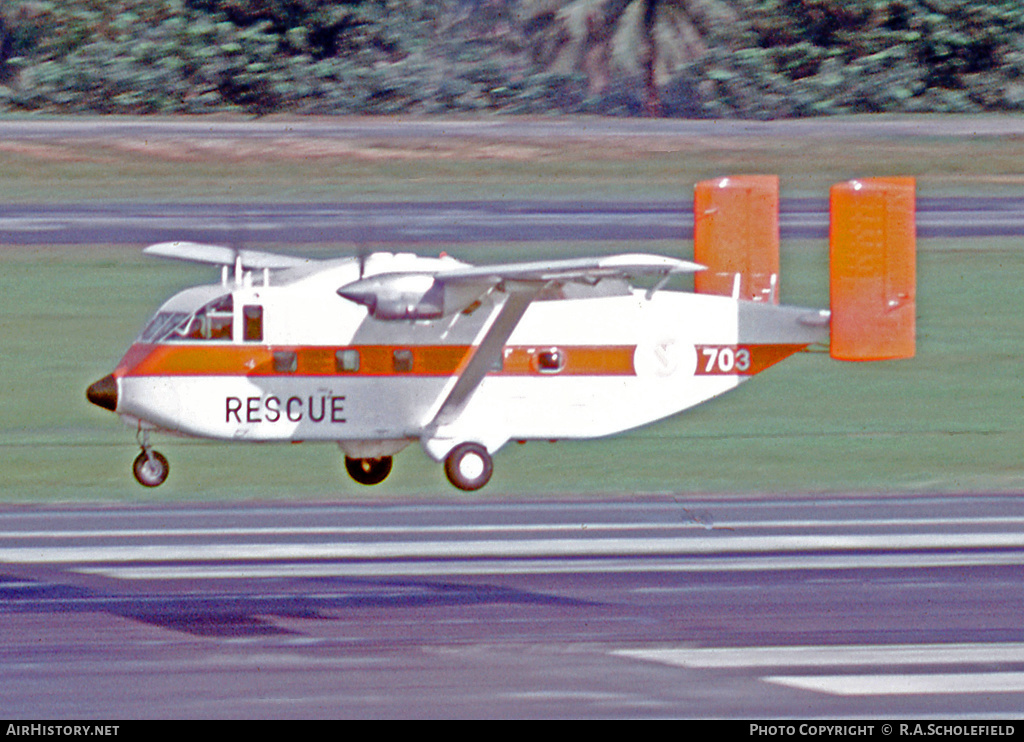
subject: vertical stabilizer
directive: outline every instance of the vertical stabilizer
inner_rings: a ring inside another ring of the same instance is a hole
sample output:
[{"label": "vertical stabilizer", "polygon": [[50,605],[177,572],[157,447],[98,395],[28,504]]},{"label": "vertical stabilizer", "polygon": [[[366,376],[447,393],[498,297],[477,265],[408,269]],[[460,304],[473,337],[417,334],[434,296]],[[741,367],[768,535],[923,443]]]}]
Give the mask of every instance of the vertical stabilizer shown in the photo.
[{"label": "vertical stabilizer", "polygon": [[913,178],[878,178],[850,181],[833,185],[830,195],[830,250],[831,356],[836,359],[865,361],[909,358],[915,355],[916,309],[916,209],[915,182]]},{"label": "vertical stabilizer", "polygon": [[778,304],[777,284],[779,268],[779,178],[773,175],[740,175],[699,182],[695,188],[694,211],[694,260],[709,268],[695,276],[696,293],[733,296],[736,276],[740,276],[738,298]]}]

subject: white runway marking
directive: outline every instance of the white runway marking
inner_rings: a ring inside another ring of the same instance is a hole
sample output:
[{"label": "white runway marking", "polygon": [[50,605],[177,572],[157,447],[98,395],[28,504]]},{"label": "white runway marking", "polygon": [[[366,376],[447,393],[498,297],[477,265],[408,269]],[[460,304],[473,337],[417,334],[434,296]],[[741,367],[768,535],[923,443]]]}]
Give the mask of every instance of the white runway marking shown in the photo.
[{"label": "white runway marking", "polygon": [[1024,553],[997,553],[977,554],[868,555],[864,556],[781,557],[689,558],[685,557],[636,560],[608,558],[563,560],[537,558],[517,559],[374,561],[301,561],[266,564],[187,564],[159,566],[117,566],[79,567],[77,572],[130,580],[187,579],[245,579],[323,577],[415,576],[515,574],[610,573],[672,572],[679,573],[861,569],[902,569],[947,567],[1024,565]]},{"label": "white runway marking", "polygon": [[842,696],[949,694],[976,693],[1024,693],[1024,672],[1010,671],[976,672],[861,672],[867,666],[890,670],[922,666],[964,666],[1024,662],[1024,643],[945,644],[853,646],[809,646],[718,648],[675,648],[614,651],[614,655],[691,669],[782,668],[850,668],[855,670],[847,674],[810,675],[806,674],[774,674],[761,677],[765,682],[797,689]]},{"label": "white runway marking", "polygon": [[577,533],[684,531],[697,535],[705,532],[728,533],[740,531],[786,528],[885,527],[933,527],[952,526],[961,531],[964,527],[1024,527],[1024,517],[1009,516],[985,518],[891,518],[869,519],[816,519],[761,521],[745,521],[731,520],[718,523],[694,520],[669,523],[502,524],[382,526],[317,526],[295,527],[278,526],[258,527],[91,529],[33,531],[11,530],[0,531],[0,540],[37,539],[160,538],[203,537],[371,535],[383,536],[417,534],[505,533],[520,534],[562,532]]},{"label": "white runway marking", "polygon": [[896,674],[765,677],[764,681],[788,687],[842,696],[901,695],[1019,693],[1024,692],[1024,672],[997,672],[993,673],[956,673],[907,675]]},{"label": "white runway marking", "polygon": [[889,551],[911,551],[937,549],[1024,549],[1024,532],[1011,533],[758,536],[751,537],[717,534],[672,538],[598,538],[487,540],[288,543],[132,545],[0,548],[0,563],[25,564],[61,564],[187,561],[343,559],[595,557],[640,555],[644,556],[742,554],[791,552],[884,550]]},{"label": "white runway marking", "polygon": [[798,646],[771,647],[683,648],[620,650],[615,654],[689,668],[782,667],[866,666],[882,665],[887,667],[921,665],[1024,662],[1024,643],[994,643],[976,644],[955,643],[949,644]]}]

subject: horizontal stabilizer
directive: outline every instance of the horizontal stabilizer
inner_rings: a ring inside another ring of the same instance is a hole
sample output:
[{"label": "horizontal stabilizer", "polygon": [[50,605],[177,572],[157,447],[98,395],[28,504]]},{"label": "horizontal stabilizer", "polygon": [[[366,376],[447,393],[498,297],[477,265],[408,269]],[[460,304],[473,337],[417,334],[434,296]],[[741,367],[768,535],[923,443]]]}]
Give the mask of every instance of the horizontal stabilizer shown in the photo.
[{"label": "horizontal stabilizer", "polygon": [[143,252],[148,255],[204,264],[232,266],[240,259],[242,268],[255,270],[292,268],[309,264],[311,260],[292,256],[286,256],[257,251],[189,242],[176,241],[155,244],[144,249]]}]

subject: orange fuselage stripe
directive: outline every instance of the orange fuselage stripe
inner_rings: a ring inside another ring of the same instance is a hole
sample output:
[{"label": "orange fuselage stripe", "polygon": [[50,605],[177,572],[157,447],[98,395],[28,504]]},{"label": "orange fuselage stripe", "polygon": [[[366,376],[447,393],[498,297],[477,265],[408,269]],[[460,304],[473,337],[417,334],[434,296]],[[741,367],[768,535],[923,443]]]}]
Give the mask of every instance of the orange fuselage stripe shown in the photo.
[{"label": "orange fuselage stripe", "polygon": [[[193,344],[134,344],[117,367],[118,376],[451,376],[460,373],[470,358],[473,347],[464,345],[394,346],[372,345],[350,346],[285,346],[241,345],[213,343]],[[558,346],[566,361],[557,374],[582,376],[635,375],[633,360],[635,346]],[[492,373],[508,375],[532,375],[541,373],[536,361],[538,353],[549,350],[549,346],[507,346],[502,367]],[[337,352],[354,349],[359,355],[358,371],[338,370]],[[294,371],[280,369],[280,355],[295,353]],[[401,361],[410,357],[411,363]],[[275,366],[275,353],[279,359]]]},{"label": "orange fuselage stripe", "polygon": [[[473,345],[386,346],[382,345],[341,346],[284,346],[276,347],[214,343],[135,344],[131,347],[114,372],[118,376],[288,376],[307,377],[340,376],[389,377],[398,376],[453,376],[461,373],[471,356]],[[553,350],[552,346],[520,346],[505,347],[501,369],[490,372],[496,375],[519,376],[545,375],[570,376],[635,376],[634,357],[636,346],[557,346],[564,363],[556,370],[542,368],[538,361],[541,354]],[[697,376],[716,375],[753,376],[807,347],[803,344],[751,344],[724,346],[698,345]],[[338,352],[358,350],[358,370],[346,370],[339,366]],[[289,354],[294,354],[294,363],[289,363]]]}]

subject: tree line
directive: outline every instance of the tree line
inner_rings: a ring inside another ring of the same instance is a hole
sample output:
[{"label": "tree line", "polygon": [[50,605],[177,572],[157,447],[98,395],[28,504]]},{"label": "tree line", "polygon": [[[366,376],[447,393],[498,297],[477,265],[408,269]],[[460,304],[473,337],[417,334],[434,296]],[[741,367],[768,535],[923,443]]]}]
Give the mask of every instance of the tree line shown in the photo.
[{"label": "tree line", "polygon": [[1019,0],[514,0],[64,0],[9,0],[0,6],[0,111],[99,114],[157,114],[222,112],[319,114],[556,113],[665,116],[774,118],[872,112],[979,112],[1024,110],[1024,19]]}]

